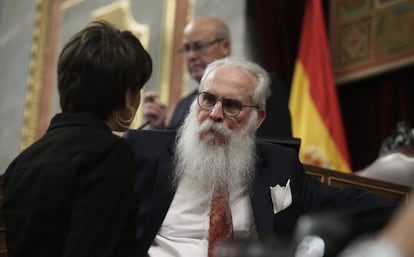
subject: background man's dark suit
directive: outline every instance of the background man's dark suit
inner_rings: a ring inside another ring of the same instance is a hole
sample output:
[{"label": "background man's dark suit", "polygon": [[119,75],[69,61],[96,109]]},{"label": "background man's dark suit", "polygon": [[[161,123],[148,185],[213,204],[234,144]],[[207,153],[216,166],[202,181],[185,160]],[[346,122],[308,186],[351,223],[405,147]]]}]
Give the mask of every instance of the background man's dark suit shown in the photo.
[{"label": "background man's dark suit", "polygon": [[[389,218],[397,204],[362,191],[352,188],[341,191],[325,186],[304,173],[302,167],[298,161],[297,153],[292,149],[273,144],[263,143],[257,143],[257,149],[260,160],[257,165],[256,174],[250,194],[252,207],[255,219],[257,232],[260,240],[274,235],[281,236],[288,235],[294,231],[298,218],[305,213],[330,207],[335,208],[345,208],[347,213],[357,218],[360,233],[380,228]],[[139,194],[138,221],[138,237],[140,253],[145,254],[153,241],[164,219],[173,198],[175,190],[171,185],[171,178],[173,150],[176,133],[172,131],[140,131],[127,131],[123,136],[132,144],[135,154],[138,173],[135,183],[135,189]],[[272,201],[269,187],[278,185],[285,186],[289,178],[292,192],[292,205],[277,214],[273,213]]]}]

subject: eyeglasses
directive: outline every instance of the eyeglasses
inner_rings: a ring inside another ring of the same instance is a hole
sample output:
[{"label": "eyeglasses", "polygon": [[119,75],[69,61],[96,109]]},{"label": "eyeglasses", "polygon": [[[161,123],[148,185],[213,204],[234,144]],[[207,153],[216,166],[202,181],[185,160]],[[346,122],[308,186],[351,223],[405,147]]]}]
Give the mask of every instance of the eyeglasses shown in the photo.
[{"label": "eyeglasses", "polygon": [[192,44],[185,44],[180,50],[179,48],[179,52],[183,52],[187,53],[191,51],[191,50],[197,53],[204,53],[207,49],[208,47],[212,45],[220,42],[224,40],[225,39],[219,38],[218,38],[208,42],[204,43],[200,42],[196,42]]},{"label": "eyeglasses", "polygon": [[206,111],[211,111],[219,100],[222,104],[223,115],[227,117],[234,117],[238,115],[244,107],[250,107],[258,109],[259,107],[256,105],[243,105],[243,103],[237,100],[233,99],[228,99],[224,98],[220,100],[216,95],[206,92],[202,92],[198,94],[197,101],[200,108]]}]

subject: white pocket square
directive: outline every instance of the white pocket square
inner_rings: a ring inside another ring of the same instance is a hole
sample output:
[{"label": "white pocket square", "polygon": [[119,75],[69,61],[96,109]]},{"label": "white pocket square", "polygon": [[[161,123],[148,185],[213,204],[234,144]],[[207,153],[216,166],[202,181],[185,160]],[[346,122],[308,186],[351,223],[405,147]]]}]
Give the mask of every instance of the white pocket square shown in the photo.
[{"label": "white pocket square", "polygon": [[283,186],[277,185],[273,187],[270,187],[271,197],[273,205],[273,209],[274,213],[275,214],[285,209],[292,204],[292,196],[290,186],[290,180],[289,178],[285,186]]}]

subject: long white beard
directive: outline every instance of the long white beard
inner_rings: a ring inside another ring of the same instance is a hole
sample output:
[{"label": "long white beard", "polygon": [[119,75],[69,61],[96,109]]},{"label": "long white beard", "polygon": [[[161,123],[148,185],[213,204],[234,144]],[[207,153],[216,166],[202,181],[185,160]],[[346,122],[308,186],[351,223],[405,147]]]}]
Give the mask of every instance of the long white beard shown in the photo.
[{"label": "long white beard", "polygon": [[[175,155],[174,176],[174,185],[177,186],[181,178],[185,177],[187,186],[197,192],[210,192],[216,186],[226,186],[230,192],[242,186],[249,187],[253,178],[254,168],[256,160],[255,131],[255,125],[257,121],[257,112],[253,112],[246,126],[240,131],[234,132],[224,127],[222,123],[215,122],[211,120],[207,120],[200,125],[197,120],[197,114],[194,103],[183,125],[178,131]],[[213,136],[208,135],[205,139],[200,139],[200,134],[211,129],[225,137],[225,142],[221,144],[214,142]]]}]

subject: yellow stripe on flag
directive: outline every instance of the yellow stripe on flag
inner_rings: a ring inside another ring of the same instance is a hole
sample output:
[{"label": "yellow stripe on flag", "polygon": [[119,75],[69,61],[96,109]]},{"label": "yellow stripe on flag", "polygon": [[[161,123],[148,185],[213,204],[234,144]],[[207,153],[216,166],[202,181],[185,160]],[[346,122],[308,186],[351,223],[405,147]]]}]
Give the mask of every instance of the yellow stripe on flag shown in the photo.
[{"label": "yellow stripe on flag", "polygon": [[293,136],[301,138],[300,160],[304,163],[311,164],[317,166],[347,172],[351,171],[349,167],[338,150],[334,139],[332,138],[315,106],[310,94],[309,84],[309,80],[305,72],[301,63],[297,62],[295,66],[294,78],[290,95],[289,107],[292,114],[292,122]]}]

